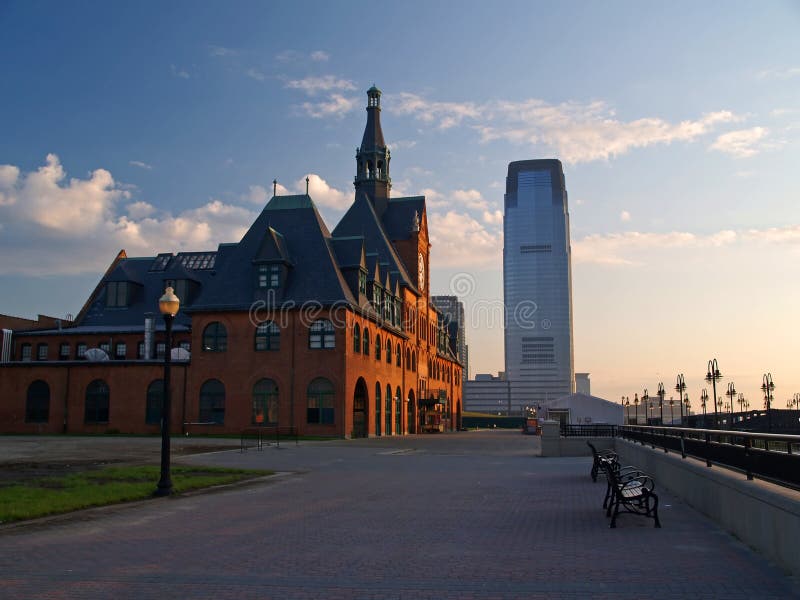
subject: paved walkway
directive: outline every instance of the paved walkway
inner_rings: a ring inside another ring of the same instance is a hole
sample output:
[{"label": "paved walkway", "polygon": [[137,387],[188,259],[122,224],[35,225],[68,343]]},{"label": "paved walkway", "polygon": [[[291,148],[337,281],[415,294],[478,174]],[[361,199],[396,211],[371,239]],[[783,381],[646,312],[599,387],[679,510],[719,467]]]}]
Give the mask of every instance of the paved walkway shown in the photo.
[{"label": "paved walkway", "polygon": [[276,598],[492,598],[620,599],[663,598],[800,598],[797,583],[694,510],[661,492],[662,529],[654,529],[650,520],[625,514],[612,531],[601,509],[605,484],[590,482],[590,458],[534,458],[531,438],[514,432],[471,432],[448,435],[280,445],[246,453],[227,451],[180,458],[180,462],[268,468],[286,472],[268,482],[180,498],[159,499],[113,509],[84,512],[79,518],[0,530],[0,598]]}]

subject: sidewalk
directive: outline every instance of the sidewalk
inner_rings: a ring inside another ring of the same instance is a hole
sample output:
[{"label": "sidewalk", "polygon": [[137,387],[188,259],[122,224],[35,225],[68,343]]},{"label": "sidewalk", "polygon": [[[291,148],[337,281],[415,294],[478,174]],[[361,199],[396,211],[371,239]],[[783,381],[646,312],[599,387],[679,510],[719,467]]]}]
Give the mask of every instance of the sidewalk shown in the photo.
[{"label": "sidewalk", "polygon": [[515,432],[482,431],[456,434],[289,444],[241,453],[232,450],[180,458],[180,462],[275,469],[283,473],[269,483],[188,497],[163,499],[91,514],[45,527],[26,527],[0,532],[0,597],[5,598],[190,598],[665,598],[800,598],[797,583],[683,503],[660,491],[662,529],[653,529],[651,520],[624,514],[612,531],[601,507],[606,484],[590,481],[590,458],[534,458],[531,438]]}]

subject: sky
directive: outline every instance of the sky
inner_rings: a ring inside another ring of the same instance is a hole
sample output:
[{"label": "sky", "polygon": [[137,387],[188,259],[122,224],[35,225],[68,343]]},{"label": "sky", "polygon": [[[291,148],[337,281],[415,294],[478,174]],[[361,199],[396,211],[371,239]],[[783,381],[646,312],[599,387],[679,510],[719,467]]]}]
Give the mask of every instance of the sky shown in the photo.
[{"label": "sky", "polygon": [[26,317],[75,315],[120,248],[139,257],[166,251],[213,250],[220,243],[237,241],[270,197],[274,178],[280,193],[303,193],[307,176],[311,194],[331,230],[353,199],[354,156],[365,125],[366,90],[375,83],[382,91],[382,127],[392,155],[393,196],[425,194],[432,242],[431,291],[440,294],[458,293],[465,302],[471,374],[502,371],[502,208],[507,165],[519,159],[559,158],[564,166],[570,208],[576,372],[591,372],[592,393],[615,401],[664,384],[670,393],[683,372],[695,412],[709,359],[716,358],[723,376],[716,393],[721,397],[731,382],[757,409],[763,373],[772,373],[777,407],[800,391],[800,201],[800,2],[537,2],[406,1],[393,3],[333,2],[0,2],[0,313]]}]

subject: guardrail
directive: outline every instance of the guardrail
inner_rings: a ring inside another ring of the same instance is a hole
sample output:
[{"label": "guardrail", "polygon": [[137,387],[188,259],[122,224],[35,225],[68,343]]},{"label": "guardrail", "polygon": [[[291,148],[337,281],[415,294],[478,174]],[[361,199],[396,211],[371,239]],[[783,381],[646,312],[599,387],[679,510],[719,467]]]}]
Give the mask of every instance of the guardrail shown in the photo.
[{"label": "guardrail", "polygon": [[636,426],[617,426],[617,436],[667,451],[673,451],[681,454],[683,458],[690,456],[704,460],[709,468],[715,464],[725,466],[745,473],[749,481],[756,477],[800,490],[800,436],[711,429],[701,429],[674,427]]},{"label": "guardrail", "polygon": [[617,434],[617,426],[608,424],[590,424],[582,425],[561,423],[560,431],[560,435],[564,437],[615,437]]},{"label": "guardrail", "polygon": [[293,426],[264,426],[243,429],[240,438],[240,452],[242,453],[248,450],[249,446],[248,441],[253,441],[256,448],[259,451],[263,450],[264,445],[270,445],[274,439],[276,449],[280,447],[281,435],[285,438],[294,438],[296,445],[299,445],[299,436],[297,427]]}]

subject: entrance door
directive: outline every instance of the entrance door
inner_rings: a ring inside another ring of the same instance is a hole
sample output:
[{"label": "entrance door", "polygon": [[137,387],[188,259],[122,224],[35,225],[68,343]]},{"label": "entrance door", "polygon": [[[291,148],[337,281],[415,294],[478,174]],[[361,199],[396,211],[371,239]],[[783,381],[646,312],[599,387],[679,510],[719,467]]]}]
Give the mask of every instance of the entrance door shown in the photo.
[{"label": "entrance door", "polygon": [[363,379],[359,378],[355,388],[353,402],[353,426],[352,437],[359,438],[367,436],[367,394],[366,385]]},{"label": "entrance door", "polygon": [[409,433],[417,433],[417,427],[415,409],[415,404],[413,391],[410,390],[409,393],[407,403],[407,425]]}]

